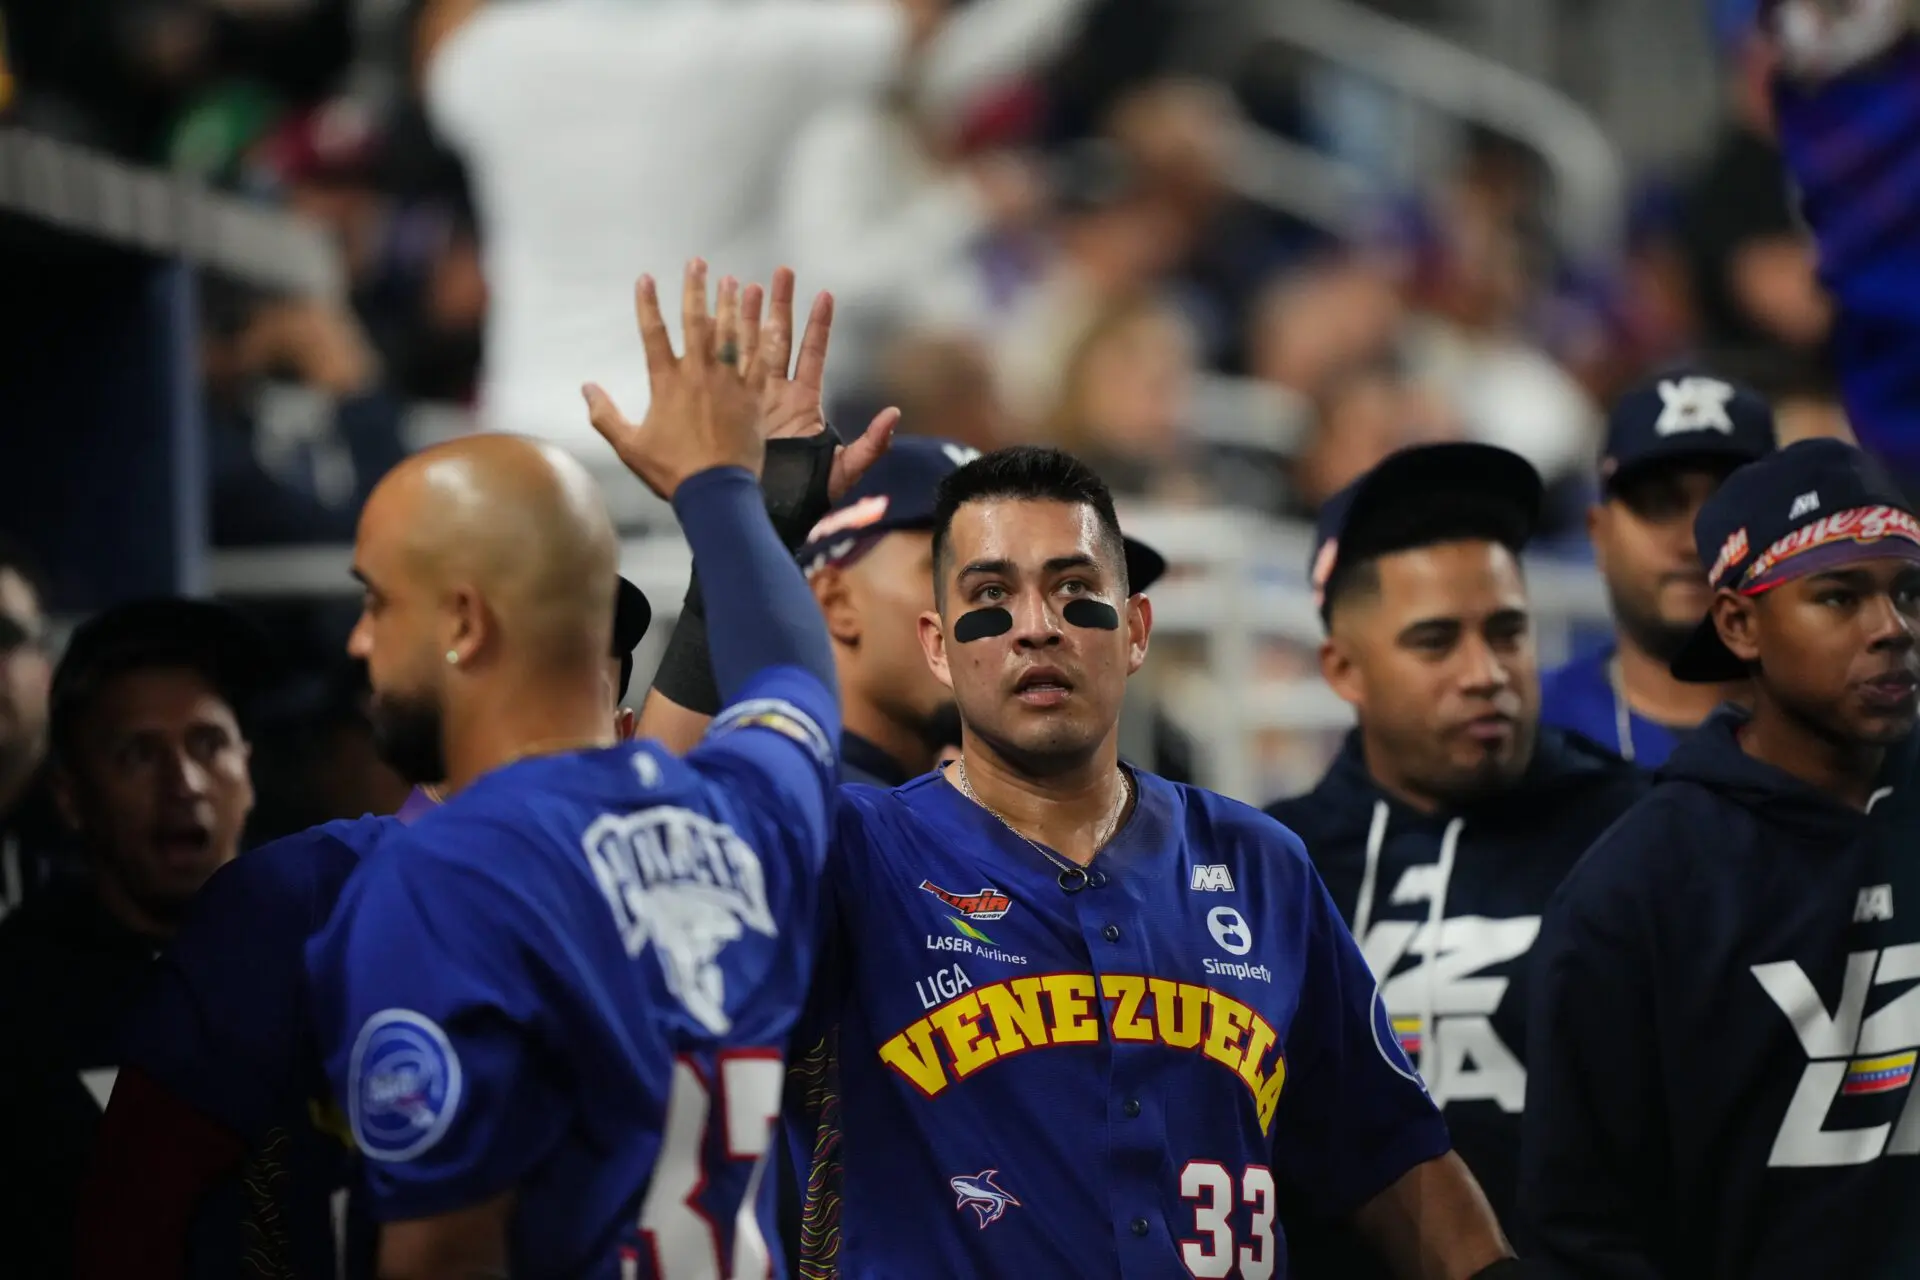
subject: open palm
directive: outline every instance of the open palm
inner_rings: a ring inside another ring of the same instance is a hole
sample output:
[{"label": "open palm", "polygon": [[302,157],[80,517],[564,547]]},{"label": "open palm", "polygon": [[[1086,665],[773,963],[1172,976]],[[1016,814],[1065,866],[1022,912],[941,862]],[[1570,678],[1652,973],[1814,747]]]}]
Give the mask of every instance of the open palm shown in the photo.
[{"label": "open palm", "polygon": [[[823,400],[823,381],[833,316],[833,298],[825,291],[815,298],[800,344],[797,362],[793,357],[795,275],[789,268],[778,268],[765,295],[757,284],[746,286],[741,297],[741,346],[766,373],[760,394],[760,410],[768,438],[803,438],[827,431]],[[828,494],[836,503],[886,451],[901,414],[890,407],[877,415],[858,439],[836,447]]]}]

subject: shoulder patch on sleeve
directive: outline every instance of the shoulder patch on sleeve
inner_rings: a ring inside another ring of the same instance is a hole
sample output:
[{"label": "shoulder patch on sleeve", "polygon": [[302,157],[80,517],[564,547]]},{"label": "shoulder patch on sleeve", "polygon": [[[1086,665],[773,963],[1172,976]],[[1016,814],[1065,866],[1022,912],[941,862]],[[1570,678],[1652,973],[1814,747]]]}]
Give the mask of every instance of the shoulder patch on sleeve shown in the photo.
[{"label": "shoulder patch on sleeve", "polygon": [[403,1163],[425,1152],[441,1139],[452,1122],[462,1095],[462,1069],[457,1055],[445,1032],[430,1018],[413,1010],[394,1008],[374,1013],[363,1026],[350,1053],[348,1090],[349,1121],[356,1144],[372,1160]]},{"label": "shoulder patch on sleeve", "polygon": [[836,761],[835,753],[827,736],[810,715],[793,703],[780,698],[759,698],[740,702],[725,709],[711,722],[707,737],[714,740],[728,733],[747,728],[769,729],[784,735],[808,749],[825,768],[834,768]]},{"label": "shoulder patch on sleeve", "polygon": [[1414,1068],[1403,1046],[1399,1031],[1390,1018],[1379,984],[1376,983],[1371,1006],[1371,1019],[1375,1045],[1382,1058],[1394,1072],[1425,1089],[1424,1082]]}]

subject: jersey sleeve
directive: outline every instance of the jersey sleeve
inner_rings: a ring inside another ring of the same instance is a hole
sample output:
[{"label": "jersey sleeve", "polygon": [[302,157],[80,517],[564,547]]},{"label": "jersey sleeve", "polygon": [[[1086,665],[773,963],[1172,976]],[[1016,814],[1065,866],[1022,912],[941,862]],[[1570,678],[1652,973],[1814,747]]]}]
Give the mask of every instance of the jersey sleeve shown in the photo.
[{"label": "jersey sleeve", "polygon": [[553,948],[522,901],[494,880],[433,857],[431,842],[453,842],[505,864],[525,855],[509,832],[482,820],[440,818],[398,837],[355,876],[329,923],[308,951],[312,1000],[326,1071],[363,1155],[372,1214],[379,1222],[427,1217],[478,1204],[514,1187],[549,1151],[571,1119],[571,1107],[561,1085],[543,1068],[539,1042],[542,1003],[529,959]]},{"label": "jersey sleeve", "polygon": [[1284,834],[1299,865],[1306,897],[1303,925],[1306,948],[1299,1004],[1287,1038],[1287,1078],[1275,1116],[1274,1167],[1313,1213],[1331,1218],[1350,1214],[1413,1168],[1452,1149],[1445,1123],[1395,1038],[1375,979],[1296,837]]},{"label": "jersey sleeve", "polygon": [[305,832],[246,853],[213,876],[199,895],[175,940],[154,967],[151,980],[123,1030],[121,1059],[180,1099],[244,1137],[253,1138],[274,1124],[286,1107],[286,1090],[299,1079],[303,1044],[303,944],[325,913],[315,899],[316,875],[324,872],[335,841],[319,832]]},{"label": "jersey sleeve", "polygon": [[805,671],[785,666],[762,673],[714,719],[701,743],[685,757],[688,765],[712,787],[731,824],[772,865],[771,873],[791,877],[818,875],[824,856],[837,781],[838,704],[826,686]]}]

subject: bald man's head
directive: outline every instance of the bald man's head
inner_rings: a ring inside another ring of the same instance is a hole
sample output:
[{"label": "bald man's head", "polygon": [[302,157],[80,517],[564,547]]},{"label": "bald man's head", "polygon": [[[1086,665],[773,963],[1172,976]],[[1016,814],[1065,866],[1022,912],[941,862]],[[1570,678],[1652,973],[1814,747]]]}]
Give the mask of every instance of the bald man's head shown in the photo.
[{"label": "bald man's head", "polygon": [[361,514],[353,569],[367,591],[348,651],[369,664],[376,734],[388,761],[413,781],[432,782],[446,776],[440,729],[450,700],[510,687],[522,690],[600,670],[612,641],[611,587],[617,575],[617,542],[599,490],[584,468],[564,451],[516,436],[480,433],[439,446],[407,459],[379,483]]}]

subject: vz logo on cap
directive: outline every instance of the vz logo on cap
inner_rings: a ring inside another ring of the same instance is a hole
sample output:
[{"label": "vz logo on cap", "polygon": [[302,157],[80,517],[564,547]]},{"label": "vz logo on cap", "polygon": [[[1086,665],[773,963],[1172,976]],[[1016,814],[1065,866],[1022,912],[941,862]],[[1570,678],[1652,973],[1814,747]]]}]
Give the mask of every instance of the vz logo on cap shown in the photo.
[{"label": "vz logo on cap", "polygon": [[1735,427],[1727,414],[1727,405],[1735,395],[1735,387],[1720,380],[1702,377],[1689,377],[1676,381],[1662,380],[1658,385],[1658,392],[1663,404],[1662,412],[1654,427],[1656,435],[1665,436],[1707,429],[1731,435]]},{"label": "vz logo on cap", "polygon": [[919,887],[969,919],[984,921],[998,920],[1006,914],[1011,905],[1011,898],[989,885],[972,895],[958,895],[937,886],[924,878]]}]

